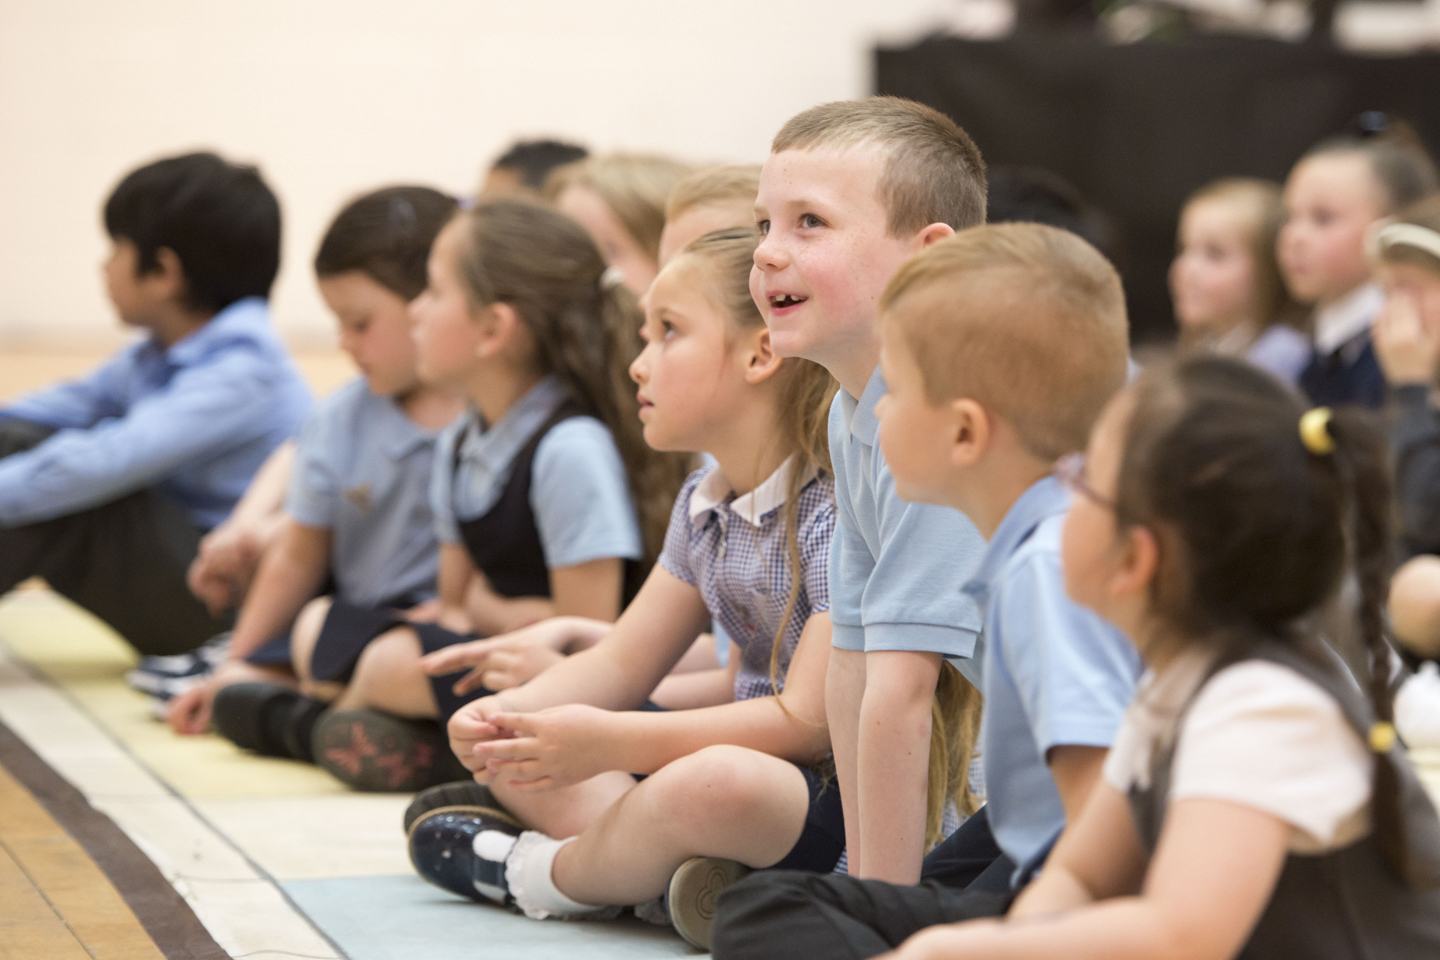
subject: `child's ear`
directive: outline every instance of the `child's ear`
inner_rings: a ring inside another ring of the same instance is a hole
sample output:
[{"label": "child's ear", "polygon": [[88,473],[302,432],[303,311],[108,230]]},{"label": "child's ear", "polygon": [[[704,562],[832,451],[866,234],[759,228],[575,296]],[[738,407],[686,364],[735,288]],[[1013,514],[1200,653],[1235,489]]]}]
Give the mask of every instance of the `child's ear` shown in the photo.
[{"label": "child's ear", "polygon": [[994,425],[988,412],[980,403],[968,398],[953,400],[949,405],[949,430],[950,462],[957,467],[972,466],[981,459],[991,444],[993,437]]},{"label": "child's ear", "polygon": [[954,235],[955,231],[951,226],[945,223],[937,222],[928,225],[920,230],[916,236],[915,245],[916,250],[924,249],[939,241]]},{"label": "child's ear", "polygon": [[744,355],[746,383],[753,385],[760,383],[772,376],[783,365],[783,359],[772,348],[769,329],[762,325],[758,327]]},{"label": "child's ear", "polygon": [[524,333],[524,326],[515,309],[509,303],[497,302],[482,308],[474,313],[474,319],[480,334],[476,347],[476,356],[483,358],[494,357],[512,345],[518,334]]},{"label": "child's ear", "polygon": [[183,300],[186,292],[186,285],[184,269],[179,257],[171,248],[162,247],[156,250],[156,269],[141,274],[140,279],[149,285],[156,298],[162,300]]},{"label": "child's ear", "polygon": [[1159,555],[1159,543],[1151,528],[1136,525],[1120,531],[1123,539],[1118,546],[1121,552],[1120,560],[1111,579],[1111,593],[1118,599],[1138,599],[1147,596],[1157,571]]}]

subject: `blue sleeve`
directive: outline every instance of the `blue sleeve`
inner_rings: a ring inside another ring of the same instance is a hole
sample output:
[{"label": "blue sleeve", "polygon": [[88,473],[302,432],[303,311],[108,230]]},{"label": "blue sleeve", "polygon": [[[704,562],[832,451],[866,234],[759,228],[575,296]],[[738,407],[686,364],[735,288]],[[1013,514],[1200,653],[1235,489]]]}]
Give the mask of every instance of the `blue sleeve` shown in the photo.
[{"label": "blue sleeve", "polygon": [[607,558],[640,559],[643,554],[642,540],[623,461],[607,428],[591,417],[574,417],[557,425],[542,439],[536,451],[529,498],[549,569],[556,569]]},{"label": "blue sleeve", "polygon": [[715,468],[706,466],[694,471],[687,478],[675,500],[661,553],[657,560],[659,565],[678,579],[693,586],[698,585],[698,577],[690,558],[692,527],[689,515],[689,506],[692,494],[701,481]]},{"label": "blue sleeve", "polygon": [[1140,668],[1138,655],[1125,636],[1089,610],[1072,602],[1065,591],[1059,549],[1036,551],[1009,570],[992,599],[997,636],[991,638],[990,656],[1003,657],[1042,758],[1052,747],[1064,745],[1110,747],[1133,695]]},{"label": "blue sleeve", "polygon": [[828,589],[832,627],[832,646],[841,649],[862,652],[865,648],[865,635],[862,616],[862,598],[875,563],[853,513],[846,462],[842,456],[834,456],[833,452],[842,448],[847,432],[838,392],[830,410],[829,435],[835,470],[835,495],[837,514],[828,563]]},{"label": "blue sleeve", "polygon": [[0,525],[20,525],[75,513],[151,486],[184,465],[265,436],[269,424],[256,414],[257,402],[263,404],[275,383],[272,368],[250,351],[233,351],[216,356],[215,361],[184,368],[163,388],[136,401],[123,416],[103,420],[88,429],[63,429],[33,449],[0,460]]},{"label": "blue sleeve", "polygon": [[876,486],[881,548],[865,590],[863,608],[866,650],[907,650],[939,653],[952,660],[973,684],[982,681],[978,665],[966,662],[976,657],[982,618],[974,599],[959,590],[976,572],[985,550],[985,542],[969,519],[956,509],[904,502],[898,495],[888,466],[881,462]]},{"label": "blue sleeve", "polygon": [[18,397],[0,410],[0,416],[22,419],[58,429],[86,429],[104,420],[122,417],[125,412],[124,385],[126,378],[134,372],[136,352],[145,345],[135,344],[123,350],[107,362],[80,380],[60,384]]},{"label": "blue sleeve", "polygon": [[285,502],[285,511],[295,521],[308,527],[328,529],[334,527],[340,484],[337,474],[337,442],[341,440],[341,424],[336,423],[335,401],[340,398],[332,396],[315,411],[303,427],[297,442],[296,455]]},{"label": "blue sleeve", "polygon": [[434,461],[431,474],[429,497],[437,537],[440,542],[454,544],[461,542],[454,504],[452,486],[455,447],[470,418],[463,415],[439,434],[435,444]]}]

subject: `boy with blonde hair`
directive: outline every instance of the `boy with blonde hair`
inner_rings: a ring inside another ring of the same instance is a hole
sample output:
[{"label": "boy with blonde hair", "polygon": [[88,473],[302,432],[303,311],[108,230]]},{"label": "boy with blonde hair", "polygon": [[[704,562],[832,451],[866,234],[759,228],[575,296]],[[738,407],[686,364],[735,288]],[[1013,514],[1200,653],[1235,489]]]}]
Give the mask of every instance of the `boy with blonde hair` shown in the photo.
[{"label": "boy with blonde hair", "polygon": [[[751,285],[779,355],[804,357],[826,366],[842,386],[831,409],[829,431],[839,513],[830,569],[834,644],[827,679],[826,706],[845,816],[849,873],[910,884],[919,880],[926,843],[938,834],[940,798],[927,796],[930,785],[963,782],[963,771],[929,770],[933,699],[947,658],[978,688],[981,620],[974,602],[956,589],[975,570],[985,545],[972,523],[955,511],[902,502],[876,440],[875,404],[884,390],[875,306],[891,275],[915,252],[985,220],[985,166],[971,138],[952,121],[928,107],[892,97],[820,105],[795,116],[778,133],[762,172],[755,216],[764,238],[756,253]],[[946,746],[965,739],[951,712]],[[964,686],[951,674],[948,687]]]},{"label": "boy with blonde hair", "polygon": [[[979,569],[964,589],[985,611],[984,734],[989,825],[1004,856],[963,889],[937,884],[909,887],[842,877],[802,878],[790,872],[745,881],[722,899],[715,944],[718,960],[798,955],[869,957],[894,947],[925,926],[1000,913],[1039,867],[1061,831],[1085,803],[1130,700],[1141,665],[1124,635],[1066,596],[1061,539],[1069,498],[1056,474],[1056,461],[1083,448],[1102,407],[1126,380],[1127,326],[1120,278],[1099,253],[1071,233],[1037,224],[1007,224],[970,229],[934,245],[901,268],[880,300],[884,371],[890,389],[879,405],[883,447],[902,498],[964,510],[990,543]],[[1086,496],[1071,459],[1060,471]]]}]

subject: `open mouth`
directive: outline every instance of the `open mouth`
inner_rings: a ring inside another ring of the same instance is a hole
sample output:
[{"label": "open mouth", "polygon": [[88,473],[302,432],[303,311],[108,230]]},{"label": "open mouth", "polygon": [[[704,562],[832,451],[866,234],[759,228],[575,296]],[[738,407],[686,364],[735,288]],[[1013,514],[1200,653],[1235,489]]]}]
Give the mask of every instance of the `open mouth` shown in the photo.
[{"label": "open mouth", "polygon": [[809,298],[788,294],[775,294],[768,297],[769,302],[772,310],[783,310],[797,306],[805,302]]}]

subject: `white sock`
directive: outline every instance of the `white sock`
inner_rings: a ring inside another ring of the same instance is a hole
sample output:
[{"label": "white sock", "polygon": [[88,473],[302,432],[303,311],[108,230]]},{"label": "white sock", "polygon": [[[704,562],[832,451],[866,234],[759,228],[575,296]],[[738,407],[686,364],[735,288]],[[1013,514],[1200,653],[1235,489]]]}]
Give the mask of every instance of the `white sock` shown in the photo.
[{"label": "white sock", "polygon": [[569,898],[555,886],[552,875],[554,861],[560,849],[575,839],[556,840],[535,831],[526,831],[518,838],[507,860],[506,877],[511,896],[526,915],[534,919],[560,918],[594,914],[610,908],[580,903]]}]

